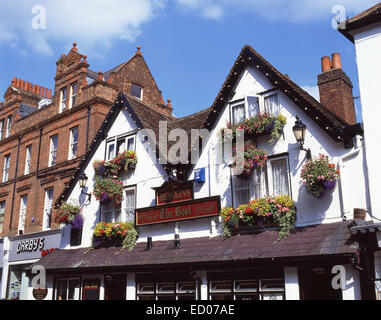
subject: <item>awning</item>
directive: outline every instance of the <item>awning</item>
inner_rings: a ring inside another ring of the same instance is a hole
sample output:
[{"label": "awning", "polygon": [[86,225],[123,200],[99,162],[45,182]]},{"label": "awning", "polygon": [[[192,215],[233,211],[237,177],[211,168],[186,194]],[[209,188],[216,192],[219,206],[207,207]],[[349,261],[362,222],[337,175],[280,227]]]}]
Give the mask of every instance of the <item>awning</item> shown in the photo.
[{"label": "awning", "polygon": [[173,240],[167,241],[156,241],[153,237],[153,247],[148,250],[145,242],[139,242],[131,252],[127,249],[117,254],[122,249],[118,247],[105,247],[88,250],[89,248],[58,250],[42,258],[37,264],[43,266],[48,272],[57,271],[74,271],[96,269],[109,270],[113,268],[120,268],[139,271],[147,267],[157,267],[183,265],[199,266],[205,264],[226,264],[236,262],[256,262],[261,263],[267,259],[271,261],[304,261],[311,258],[320,259],[325,257],[327,261],[334,261],[335,257],[341,256],[346,258],[353,257],[357,249],[352,240],[349,227],[352,222],[348,221],[296,228],[294,232],[286,238],[275,244],[278,237],[278,231],[274,230],[251,234],[238,234],[226,239],[222,237],[208,237],[184,239],[180,239],[181,243],[180,248],[175,248]]}]

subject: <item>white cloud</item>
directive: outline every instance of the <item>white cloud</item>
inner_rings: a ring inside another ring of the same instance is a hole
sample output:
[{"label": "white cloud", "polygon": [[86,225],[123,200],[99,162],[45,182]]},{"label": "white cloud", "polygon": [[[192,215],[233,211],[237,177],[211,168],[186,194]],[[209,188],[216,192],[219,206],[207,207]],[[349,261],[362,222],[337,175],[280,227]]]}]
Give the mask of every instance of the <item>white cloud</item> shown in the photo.
[{"label": "white cloud", "polygon": [[312,86],[304,85],[300,87],[307,92],[312,96],[318,101],[320,101],[320,98],[318,86]]},{"label": "white cloud", "polygon": [[[130,41],[134,41],[141,32],[142,25],[151,20],[164,8],[165,0],[57,0],[53,1],[45,0],[23,0],[21,4],[17,5],[15,0],[1,0],[0,19],[0,42],[5,42],[14,47],[25,43],[36,52],[47,55],[53,55],[52,43],[56,41],[63,43],[69,48],[74,40],[80,45],[81,51],[103,54],[112,46],[113,42],[120,39]],[[46,29],[35,30],[32,26],[32,22],[37,14],[32,12],[32,8],[37,5],[42,5],[46,10]]]},{"label": "white cloud", "polygon": [[[337,13],[337,12],[332,13],[332,8],[337,5],[341,5],[346,9],[343,13],[343,17],[352,16],[378,3],[378,0],[342,0],[338,2],[337,0],[203,0],[176,0],[180,7],[189,9],[196,12],[205,18],[209,18],[217,20],[221,20],[223,15],[227,15],[233,12],[251,12],[256,15],[271,21],[285,21],[294,23],[316,21],[327,19],[328,24]],[[206,15],[210,7],[219,12],[217,19],[212,15]]]}]

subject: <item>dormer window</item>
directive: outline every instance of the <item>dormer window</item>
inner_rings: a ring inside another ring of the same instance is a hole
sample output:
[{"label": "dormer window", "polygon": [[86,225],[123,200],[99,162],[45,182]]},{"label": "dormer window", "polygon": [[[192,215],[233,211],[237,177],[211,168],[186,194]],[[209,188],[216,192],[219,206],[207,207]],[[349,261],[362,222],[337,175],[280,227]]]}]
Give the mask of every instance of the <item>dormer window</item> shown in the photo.
[{"label": "dormer window", "polygon": [[60,112],[62,112],[66,110],[67,106],[66,103],[67,105],[67,88],[63,88],[62,90],[61,88],[60,101]]},{"label": "dormer window", "polygon": [[69,107],[70,109],[75,106],[76,100],[77,91],[78,87],[77,83],[73,83],[70,87],[70,103]]},{"label": "dormer window", "polygon": [[143,88],[135,84],[132,84],[131,87],[131,95],[138,98],[142,100],[143,90]]}]

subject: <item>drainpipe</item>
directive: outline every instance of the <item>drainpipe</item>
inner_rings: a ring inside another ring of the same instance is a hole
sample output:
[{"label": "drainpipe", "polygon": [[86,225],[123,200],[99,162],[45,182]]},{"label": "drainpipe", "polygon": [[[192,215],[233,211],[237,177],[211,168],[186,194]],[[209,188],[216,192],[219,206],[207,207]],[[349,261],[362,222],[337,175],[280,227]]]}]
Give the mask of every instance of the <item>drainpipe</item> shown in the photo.
[{"label": "drainpipe", "polygon": [[86,136],[86,146],[85,153],[87,152],[88,148],[89,131],[89,127],[90,117],[91,107],[88,107],[87,110],[87,121]]},{"label": "drainpipe", "polygon": [[16,183],[18,171],[19,155],[20,148],[21,144],[21,140],[22,136],[20,135],[18,138],[18,145],[16,163],[15,174],[14,178],[13,189],[12,199],[11,208],[10,220],[9,227],[10,230],[8,231],[11,231],[12,227],[13,213],[15,197],[16,187]]}]

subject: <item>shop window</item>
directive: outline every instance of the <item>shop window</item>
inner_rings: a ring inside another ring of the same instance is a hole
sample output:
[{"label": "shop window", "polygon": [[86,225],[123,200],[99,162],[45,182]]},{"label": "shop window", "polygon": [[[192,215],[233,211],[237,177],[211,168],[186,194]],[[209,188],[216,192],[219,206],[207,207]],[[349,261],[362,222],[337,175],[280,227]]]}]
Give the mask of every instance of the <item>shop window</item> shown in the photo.
[{"label": "shop window", "polygon": [[70,246],[77,246],[81,245],[82,233],[82,228],[80,229],[78,229],[71,227],[70,238]]},{"label": "shop window", "polygon": [[5,212],[5,206],[6,202],[4,201],[0,201],[0,233],[4,232],[3,231],[3,228]]},{"label": "shop window", "polygon": [[105,282],[105,300],[126,300],[126,278],[127,278],[126,274],[121,274],[123,275],[106,275],[104,280]]},{"label": "shop window", "polygon": [[100,282],[98,279],[93,279],[95,280],[84,280],[83,283],[83,300],[99,300]]},{"label": "shop window", "polygon": [[20,299],[21,289],[22,275],[22,271],[19,266],[10,266],[9,278],[8,287],[8,299],[14,300],[18,300]]},{"label": "shop window", "polygon": [[56,279],[55,284],[55,300],[79,300],[80,298],[80,278],[65,278],[63,279]]},{"label": "shop window", "polygon": [[284,283],[283,279],[246,279],[244,280],[215,280],[209,282],[209,299],[212,300],[284,300]]},{"label": "shop window", "polygon": [[137,283],[137,299],[140,300],[196,300],[196,282],[160,282],[158,283]]}]

